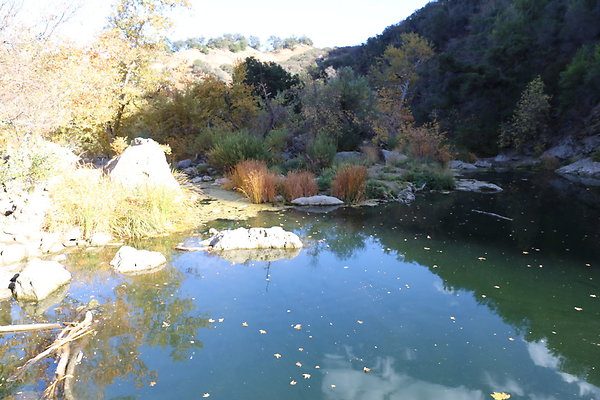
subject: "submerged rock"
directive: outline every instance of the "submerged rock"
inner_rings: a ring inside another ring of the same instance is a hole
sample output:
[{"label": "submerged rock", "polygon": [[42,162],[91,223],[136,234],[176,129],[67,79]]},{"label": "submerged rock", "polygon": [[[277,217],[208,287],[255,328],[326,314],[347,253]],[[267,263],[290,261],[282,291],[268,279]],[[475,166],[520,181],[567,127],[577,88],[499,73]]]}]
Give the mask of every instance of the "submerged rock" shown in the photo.
[{"label": "submerged rock", "polygon": [[233,230],[227,230],[219,232],[210,239],[203,241],[202,244],[214,250],[262,249],[295,249],[304,247],[302,243],[297,235],[291,232],[287,232],[280,227],[272,227],[270,228],[240,228]]},{"label": "submerged rock", "polygon": [[166,257],[162,254],[163,253],[145,250],[138,250],[129,246],[122,246],[116,254],[110,264],[116,272],[131,274],[154,272],[162,268],[166,262]]},{"label": "submerged rock", "polygon": [[315,195],[317,196],[302,197],[292,200],[291,204],[302,206],[325,206],[340,205],[345,203],[336,197],[321,195]]},{"label": "submerged rock", "polygon": [[593,158],[585,158],[574,163],[567,165],[556,170],[556,172],[562,175],[575,175],[583,177],[596,179],[600,179],[600,162],[596,162],[591,159]]},{"label": "submerged rock", "polygon": [[496,193],[501,192],[504,190],[497,185],[492,183],[481,181],[473,179],[461,179],[457,180],[455,189],[459,191],[468,191],[482,193]]},{"label": "submerged rock", "polygon": [[46,298],[66,284],[71,280],[71,276],[70,272],[66,270],[64,266],[55,261],[43,261],[39,259],[32,259],[26,266],[16,279],[14,283],[13,294],[19,300],[36,301],[40,301]]}]

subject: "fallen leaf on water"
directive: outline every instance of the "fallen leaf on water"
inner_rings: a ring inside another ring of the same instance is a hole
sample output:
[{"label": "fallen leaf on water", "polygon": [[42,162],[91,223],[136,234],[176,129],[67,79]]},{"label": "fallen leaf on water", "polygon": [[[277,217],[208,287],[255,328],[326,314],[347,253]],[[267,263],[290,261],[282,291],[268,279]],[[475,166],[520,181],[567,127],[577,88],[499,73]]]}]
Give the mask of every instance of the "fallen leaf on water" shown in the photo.
[{"label": "fallen leaf on water", "polygon": [[320,369],[320,367],[321,366],[317,365],[313,368],[318,369]]},{"label": "fallen leaf on water", "polygon": [[336,385],[335,384],[331,384],[330,387],[332,388],[336,388]]},{"label": "fallen leaf on water", "polygon": [[249,326],[247,322],[243,322],[242,325],[242,326],[247,327]]},{"label": "fallen leaf on water", "polygon": [[526,255],[530,253],[527,251],[524,251],[521,253]]},{"label": "fallen leaf on water", "polygon": [[209,393],[205,393],[201,396],[204,398],[206,398],[210,397],[210,394]]},{"label": "fallen leaf on water", "polygon": [[304,379],[308,379],[311,378],[311,375],[307,373],[306,373],[302,374],[302,375]]},{"label": "fallen leaf on water", "polygon": [[450,318],[451,320],[455,320],[457,319],[453,316],[451,316]]},{"label": "fallen leaf on water", "polygon": [[358,325],[359,324],[363,324],[365,322],[361,320],[357,320]]},{"label": "fallen leaf on water", "polygon": [[302,329],[302,325],[300,324],[295,324],[293,328],[297,330],[301,330]]},{"label": "fallen leaf on water", "polygon": [[300,362],[296,362],[295,365],[299,367],[302,367],[302,363]]},{"label": "fallen leaf on water", "polygon": [[594,298],[598,297],[594,294],[590,294],[590,297]]},{"label": "fallen leaf on water", "polygon": [[167,322],[163,322],[162,325],[162,327],[166,328],[170,326],[171,325]]},{"label": "fallen leaf on water", "polygon": [[149,386],[153,387],[154,385],[155,387],[156,383],[155,381],[151,381],[149,384]]},{"label": "fallen leaf on water", "polygon": [[505,400],[510,398],[511,396],[512,395],[503,392],[501,393],[497,392],[493,392],[491,395],[491,397],[495,400]]},{"label": "fallen leaf on water", "polygon": [[363,367],[363,371],[366,373],[370,372],[371,370],[371,368],[365,367]]},{"label": "fallen leaf on water", "polygon": [[300,347],[299,349],[298,347],[298,351],[304,351],[304,348]]},{"label": "fallen leaf on water", "polygon": [[581,311],[584,309],[580,307],[575,307],[573,308],[577,311]]},{"label": "fallen leaf on water", "polygon": [[211,318],[209,319],[208,320],[209,323],[214,323],[215,321],[215,320]]},{"label": "fallen leaf on water", "polygon": [[268,332],[265,330],[261,330],[263,329],[259,330],[259,333],[261,334],[265,334]]},{"label": "fallen leaf on water", "polygon": [[282,357],[282,355],[278,353],[274,353],[276,354],[273,354],[275,358],[276,358],[278,359]]},{"label": "fallen leaf on water", "polygon": [[510,341],[514,341],[516,340],[512,337],[509,337],[508,340]]},{"label": "fallen leaf on water", "polygon": [[478,260],[483,261],[487,259],[484,257],[478,257]]},{"label": "fallen leaf on water", "polygon": [[495,285],[494,288],[499,289],[500,287],[501,286]]},{"label": "fallen leaf on water", "polygon": [[224,318],[219,318],[218,321],[220,323],[222,323],[224,320]]},{"label": "fallen leaf on water", "polygon": [[294,380],[293,379],[290,383],[290,385],[294,386],[295,385],[298,383]]}]

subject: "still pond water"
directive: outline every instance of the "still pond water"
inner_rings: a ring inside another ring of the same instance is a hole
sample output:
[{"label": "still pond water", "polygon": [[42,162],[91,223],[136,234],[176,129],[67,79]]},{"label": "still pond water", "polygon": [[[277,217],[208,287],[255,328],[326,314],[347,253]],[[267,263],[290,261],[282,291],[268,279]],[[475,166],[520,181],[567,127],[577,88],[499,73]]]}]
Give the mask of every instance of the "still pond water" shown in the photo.
[{"label": "still pond water", "polygon": [[[171,250],[182,236],[136,244],[169,254],[169,265],[162,271],[148,276],[126,277],[113,273],[107,266],[116,248],[71,255],[66,263],[75,276],[64,301],[49,308],[22,306],[13,301],[0,302],[0,324],[68,320],[72,309],[95,298],[100,304],[98,333],[83,340],[84,357],[76,372],[75,394],[77,399],[145,399],[376,400],[432,399],[436,400],[489,399],[492,392],[506,392],[514,399],[600,399],[600,191],[572,185],[556,176],[502,174],[489,177],[506,189],[502,194],[436,193],[420,195],[412,205],[393,204],[370,208],[345,208],[326,214],[311,214],[301,211],[271,212],[245,222],[218,221],[212,225],[218,228],[280,225],[299,234],[307,247],[296,253],[270,255],[278,261],[244,261],[248,254],[237,254],[226,259],[203,252],[185,253]],[[55,366],[50,359],[39,364],[18,383],[8,384],[3,379],[52,340],[50,333],[28,333],[0,336],[0,398],[37,398],[51,379]],[[491,212],[508,217],[511,221],[472,211]]]}]

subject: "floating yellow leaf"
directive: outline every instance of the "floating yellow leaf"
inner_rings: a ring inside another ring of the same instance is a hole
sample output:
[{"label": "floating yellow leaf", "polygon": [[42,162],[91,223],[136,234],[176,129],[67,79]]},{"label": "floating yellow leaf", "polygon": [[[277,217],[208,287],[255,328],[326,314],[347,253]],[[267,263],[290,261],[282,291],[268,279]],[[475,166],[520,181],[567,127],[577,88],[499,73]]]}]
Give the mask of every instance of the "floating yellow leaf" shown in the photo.
[{"label": "floating yellow leaf", "polygon": [[359,324],[363,324],[365,322],[361,320],[359,320],[355,321]]},{"label": "floating yellow leaf", "polygon": [[261,330],[263,329],[259,330],[259,333],[261,334],[265,334],[268,332],[265,330]]},{"label": "floating yellow leaf", "polygon": [[282,355],[278,353],[274,353],[276,354],[273,354],[275,358],[276,358],[278,359],[282,357]]},{"label": "floating yellow leaf", "polygon": [[297,330],[301,330],[302,329],[302,325],[300,324],[295,324],[293,328]]},{"label": "floating yellow leaf", "polygon": [[219,318],[218,321],[220,323],[222,323],[224,320],[224,318]]},{"label": "floating yellow leaf", "polygon": [[320,367],[321,366],[317,365],[313,368],[318,369],[320,369]]},{"label": "floating yellow leaf", "polygon": [[300,362],[296,362],[295,365],[299,367],[302,367],[302,363]]},{"label": "floating yellow leaf", "polygon": [[335,384],[331,384],[330,387],[332,388],[336,388],[336,385]]},{"label": "floating yellow leaf", "polygon": [[451,316],[450,318],[451,320],[455,320],[457,319],[453,316]]},{"label": "floating yellow leaf", "polygon": [[483,261],[487,259],[484,257],[478,257],[478,260]]},{"label": "floating yellow leaf", "polygon": [[581,311],[584,309],[580,307],[575,307],[573,308],[577,311]]},{"label": "floating yellow leaf", "polygon": [[299,349],[298,347],[298,351],[304,351],[304,348],[300,347]]},{"label": "floating yellow leaf", "polygon": [[149,386],[153,387],[154,385],[155,387],[156,383],[155,381],[151,381],[149,384]]},{"label": "floating yellow leaf", "polygon": [[505,400],[510,398],[511,396],[512,395],[503,392],[501,393],[497,392],[493,392],[491,395],[491,397],[495,400]]},{"label": "floating yellow leaf", "polygon": [[311,378],[311,375],[307,373],[306,373],[302,374],[302,375],[304,379],[308,379]]},{"label": "floating yellow leaf", "polygon": [[204,398],[206,398],[210,397],[210,394],[209,393],[205,393],[201,396]]},{"label": "floating yellow leaf", "polygon": [[293,379],[290,383],[290,385],[294,386],[295,385],[298,383],[294,380]]},{"label": "floating yellow leaf", "polygon": [[365,367],[363,367],[363,371],[366,373],[370,372],[371,370],[371,368]]},{"label": "floating yellow leaf", "polygon": [[247,327],[249,326],[247,322],[243,322],[242,325],[242,326]]},{"label": "floating yellow leaf", "polygon": [[512,337],[509,337],[508,340],[510,341],[514,341],[516,340]]},{"label": "floating yellow leaf", "polygon": [[209,319],[208,320],[209,323],[214,323],[215,321],[215,320],[211,318]]}]

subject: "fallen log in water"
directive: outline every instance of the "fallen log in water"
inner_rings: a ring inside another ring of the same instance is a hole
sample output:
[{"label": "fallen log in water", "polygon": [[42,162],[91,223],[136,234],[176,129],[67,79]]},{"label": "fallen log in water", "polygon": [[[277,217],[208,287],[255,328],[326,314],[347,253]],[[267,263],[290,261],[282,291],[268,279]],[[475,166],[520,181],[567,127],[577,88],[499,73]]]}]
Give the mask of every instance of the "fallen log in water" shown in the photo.
[{"label": "fallen log in water", "polygon": [[53,329],[57,329],[62,328],[62,325],[57,323],[39,323],[37,324],[30,324],[16,325],[0,326],[0,333],[11,333],[32,331],[41,330]]}]

